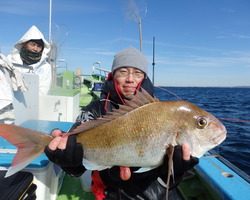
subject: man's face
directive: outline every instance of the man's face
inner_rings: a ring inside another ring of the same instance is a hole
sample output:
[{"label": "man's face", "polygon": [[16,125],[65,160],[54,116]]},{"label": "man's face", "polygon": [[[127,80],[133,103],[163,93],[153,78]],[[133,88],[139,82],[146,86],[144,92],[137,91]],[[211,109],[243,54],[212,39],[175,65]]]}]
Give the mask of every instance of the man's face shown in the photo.
[{"label": "man's face", "polygon": [[115,79],[122,94],[123,95],[128,99],[131,99],[135,93],[137,87],[140,82],[144,79],[145,75],[142,71],[136,68],[132,67],[122,67],[118,69],[117,69],[114,74],[114,79]]},{"label": "man's face", "polygon": [[43,46],[42,45],[37,43],[33,41],[29,41],[26,43],[25,44],[26,49],[32,52],[34,52],[38,53],[42,51],[43,50]]}]

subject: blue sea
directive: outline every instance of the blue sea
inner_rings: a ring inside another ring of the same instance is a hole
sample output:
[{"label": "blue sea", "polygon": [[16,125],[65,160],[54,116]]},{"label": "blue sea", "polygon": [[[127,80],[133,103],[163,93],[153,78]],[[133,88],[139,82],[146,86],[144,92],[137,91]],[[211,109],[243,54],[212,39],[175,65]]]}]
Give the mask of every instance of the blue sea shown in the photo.
[{"label": "blue sea", "polygon": [[250,88],[235,88],[193,87],[155,87],[155,95],[161,100],[177,100],[177,98],[191,102],[206,110],[210,112],[218,118],[220,118],[222,122],[227,128],[227,138],[222,144],[215,148],[216,152],[221,155],[236,166],[249,175],[250,175]]}]

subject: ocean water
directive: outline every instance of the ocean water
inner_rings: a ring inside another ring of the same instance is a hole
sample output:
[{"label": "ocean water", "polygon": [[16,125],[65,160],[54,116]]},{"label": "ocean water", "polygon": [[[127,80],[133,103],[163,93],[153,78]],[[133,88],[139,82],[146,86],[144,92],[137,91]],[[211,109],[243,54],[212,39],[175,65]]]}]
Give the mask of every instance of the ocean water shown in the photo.
[{"label": "ocean water", "polygon": [[161,100],[177,100],[177,98],[189,101],[193,103],[210,112],[222,121],[225,126],[227,130],[227,138],[222,144],[215,148],[216,152],[223,156],[225,158],[239,168],[249,175],[250,175],[250,88],[220,88],[188,87],[155,87],[155,95]]}]

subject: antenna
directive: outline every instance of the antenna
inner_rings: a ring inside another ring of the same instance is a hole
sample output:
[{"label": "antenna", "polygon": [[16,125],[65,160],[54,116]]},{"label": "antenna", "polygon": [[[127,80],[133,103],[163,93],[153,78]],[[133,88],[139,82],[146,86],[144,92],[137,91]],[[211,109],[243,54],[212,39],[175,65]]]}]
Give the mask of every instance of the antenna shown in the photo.
[{"label": "antenna", "polygon": [[52,43],[51,34],[51,28],[52,14],[52,0],[49,0],[49,43],[51,44]]},{"label": "antenna", "polygon": [[142,27],[141,22],[141,18],[140,16],[138,20],[139,30],[139,35],[140,47],[140,51],[142,51]]},{"label": "antenna", "polygon": [[51,49],[49,55],[49,63],[51,64],[52,74],[52,86],[55,86],[56,84],[56,64],[57,52],[57,48],[53,41],[52,40],[52,27],[51,29],[52,23],[52,0],[49,0],[49,41]]},{"label": "antenna", "polygon": [[152,75],[152,81],[154,87],[154,78],[155,64],[155,38],[153,35],[153,60],[152,64],[153,68]]}]

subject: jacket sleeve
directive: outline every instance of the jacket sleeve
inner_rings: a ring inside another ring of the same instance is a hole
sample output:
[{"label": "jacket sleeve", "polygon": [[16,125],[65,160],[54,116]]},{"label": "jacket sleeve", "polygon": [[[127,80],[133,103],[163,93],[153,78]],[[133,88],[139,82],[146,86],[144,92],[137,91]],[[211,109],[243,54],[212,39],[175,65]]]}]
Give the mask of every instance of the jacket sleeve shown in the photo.
[{"label": "jacket sleeve", "polygon": [[96,119],[101,116],[105,114],[105,112],[103,108],[101,101],[97,100],[96,100],[87,105],[88,106],[82,107],[82,108],[79,115],[78,116],[76,120],[76,122],[80,122],[84,123],[84,122]]}]

